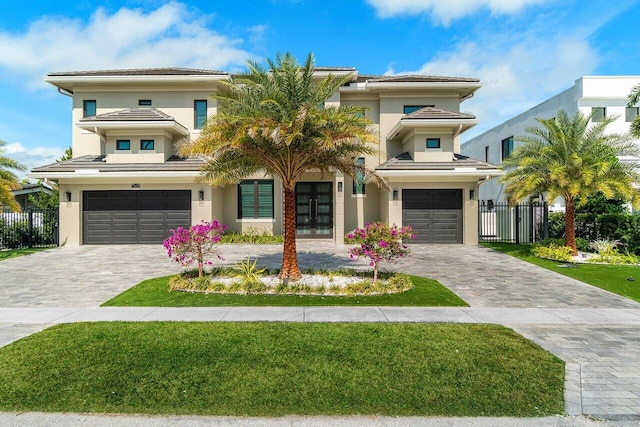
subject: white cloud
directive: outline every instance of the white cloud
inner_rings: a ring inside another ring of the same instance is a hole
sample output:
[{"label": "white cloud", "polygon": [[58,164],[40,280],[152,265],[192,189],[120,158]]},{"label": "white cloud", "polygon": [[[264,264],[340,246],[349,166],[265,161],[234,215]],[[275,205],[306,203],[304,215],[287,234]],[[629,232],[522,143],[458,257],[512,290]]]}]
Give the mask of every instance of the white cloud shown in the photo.
[{"label": "white cloud", "polygon": [[39,146],[32,148],[28,148],[18,142],[13,143],[9,143],[3,147],[2,155],[15,160],[27,169],[24,171],[14,171],[20,178],[24,178],[29,171],[33,168],[44,165],[53,163],[64,154],[65,148],[57,147],[49,147]]},{"label": "white cloud", "polygon": [[435,21],[439,22],[446,26],[452,21],[475,13],[482,8],[486,8],[495,14],[510,14],[518,12],[529,6],[547,2],[550,0],[449,0],[445,1],[441,0],[365,0],[375,9],[377,14],[382,18],[386,18],[403,15],[431,14]]},{"label": "white cloud", "polygon": [[599,55],[590,45],[587,39],[579,30],[570,35],[546,34],[549,28],[539,28],[518,33],[512,31],[507,35],[494,34],[490,37],[479,37],[472,41],[462,41],[451,49],[438,55],[417,70],[402,72],[397,74],[411,73],[474,77],[479,78],[483,84],[474,97],[461,105],[462,110],[470,111],[478,117],[480,124],[462,136],[466,140],[512,117],[525,111],[538,103],[572,86],[575,80],[594,71],[599,62]]},{"label": "white cloud", "polygon": [[231,38],[211,30],[208,26],[212,18],[199,16],[180,3],[170,2],[154,10],[147,12],[137,9],[123,8],[112,14],[100,8],[91,17],[88,21],[74,20],[59,16],[47,16],[33,22],[23,34],[0,32],[0,68],[18,75],[32,86],[42,85],[42,75],[52,71],[70,71],[91,69],[178,66],[225,70],[245,64],[252,55],[241,47],[243,41]]}]

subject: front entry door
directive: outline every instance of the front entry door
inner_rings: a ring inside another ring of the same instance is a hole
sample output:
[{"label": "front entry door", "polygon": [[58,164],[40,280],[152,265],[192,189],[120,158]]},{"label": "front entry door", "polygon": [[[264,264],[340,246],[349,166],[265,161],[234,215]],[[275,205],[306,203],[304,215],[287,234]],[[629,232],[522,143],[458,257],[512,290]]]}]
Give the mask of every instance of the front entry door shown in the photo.
[{"label": "front entry door", "polygon": [[296,225],[298,238],[333,238],[333,187],[331,182],[301,182],[296,185]]}]

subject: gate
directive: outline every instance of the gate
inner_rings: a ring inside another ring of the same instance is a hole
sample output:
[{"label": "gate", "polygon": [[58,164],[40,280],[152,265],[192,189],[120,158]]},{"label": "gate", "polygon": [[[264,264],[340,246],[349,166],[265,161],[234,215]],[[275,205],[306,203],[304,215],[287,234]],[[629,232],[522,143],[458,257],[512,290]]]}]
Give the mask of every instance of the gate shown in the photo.
[{"label": "gate", "polygon": [[486,203],[482,201],[479,205],[479,242],[488,242],[533,243],[548,238],[549,233],[548,216],[548,207],[546,202],[541,204],[527,203],[511,206],[507,203]]},{"label": "gate", "polygon": [[57,246],[59,237],[58,228],[59,212],[57,207],[39,210],[30,208],[20,212],[12,212],[8,210],[0,210],[0,249],[12,249],[42,247],[50,247]]}]

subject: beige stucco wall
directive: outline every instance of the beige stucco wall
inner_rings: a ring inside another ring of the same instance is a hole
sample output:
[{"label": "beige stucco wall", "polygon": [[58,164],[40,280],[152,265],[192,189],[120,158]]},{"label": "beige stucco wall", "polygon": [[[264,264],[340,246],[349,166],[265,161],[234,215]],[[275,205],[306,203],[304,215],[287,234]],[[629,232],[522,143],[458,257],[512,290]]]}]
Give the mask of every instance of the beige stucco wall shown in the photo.
[{"label": "beige stucco wall", "polygon": [[141,108],[138,104],[139,99],[152,99],[152,106],[173,117],[176,121],[190,130],[191,138],[196,138],[199,134],[199,130],[194,130],[194,100],[207,100],[208,116],[217,113],[217,102],[209,98],[216,90],[214,86],[186,86],[178,88],[170,86],[145,86],[141,88],[134,88],[123,85],[116,88],[110,87],[80,87],[74,90],[72,118],[72,144],[74,157],[103,154],[99,136],[93,132],[75,126],[83,116],[83,100],[96,100],[97,115],[115,111],[132,108]]}]

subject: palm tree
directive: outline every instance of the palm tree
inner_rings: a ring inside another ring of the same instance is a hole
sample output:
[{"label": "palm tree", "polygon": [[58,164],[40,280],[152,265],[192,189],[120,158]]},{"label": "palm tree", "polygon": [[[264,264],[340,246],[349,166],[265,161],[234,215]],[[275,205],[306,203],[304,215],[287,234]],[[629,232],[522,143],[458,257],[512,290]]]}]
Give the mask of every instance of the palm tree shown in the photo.
[{"label": "palm tree", "polygon": [[12,191],[20,187],[18,179],[16,175],[7,169],[24,170],[24,167],[14,160],[1,155],[4,151],[3,147],[7,143],[1,140],[0,141],[0,207],[8,207],[12,210],[16,211],[20,211],[20,207],[16,201]]},{"label": "palm tree", "polygon": [[[640,103],[640,83],[639,85],[634,86],[628,96],[627,101],[627,107],[634,107]],[[636,116],[630,126],[630,134],[636,138],[640,138],[640,116]]]},{"label": "palm tree", "polygon": [[625,135],[605,134],[606,128],[616,117],[608,117],[589,126],[591,116],[584,116],[580,111],[570,118],[565,111],[559,111],[556,118],[548,119],[535,119],[543,126],[526,128],[529,135],[516,138],[524,143],[513,151],[512,155],[503,161],[502,168],[512,168],[501,179],[506,185],[506,193],[515,203],[535,193],[546,193],[550,201],[560,196],[564,199],[566,208],[565,217],[565,243],[577,254],[575,238],[575,214],[576,204],[581,205],[599,191],[607,198],[618,197],[638,203],[638,195],[632,184],[640,178],[634,162],[626,162],[618,157],[638,154],[638,147]]},{"label": "palm tree", "polygon": [[283,260],[279,278],[294,281],[302,276],[297,262],[295,186],[305,172],[313,170],[325,173],[338,170],[353,177],[357,170],[379,185],[385,185],[383,180],[372,171],[354,162],[354,158],[378,153],[371,143],[376,139],[362,107],[348,106],[324,106],[324,102],[344,84],[351,80],[351,76],[343,77],[328,76],[321,79],[314,79],[314,58],[311,53],[301,66],[291,54],[277,55],[275,61],[267,60],[267,70],[254,62],[249,62],[247,72],[226,82],[224,87],[214,98],[218,100],[219,113],[208,118],[198,139],[181,143],[178,150],[181,155],[206,155],[209,161],[201,171],[201,180],[216,185],[235,183],[255,173],[267,173],[282,180],[284,196],[284,237]]}]

